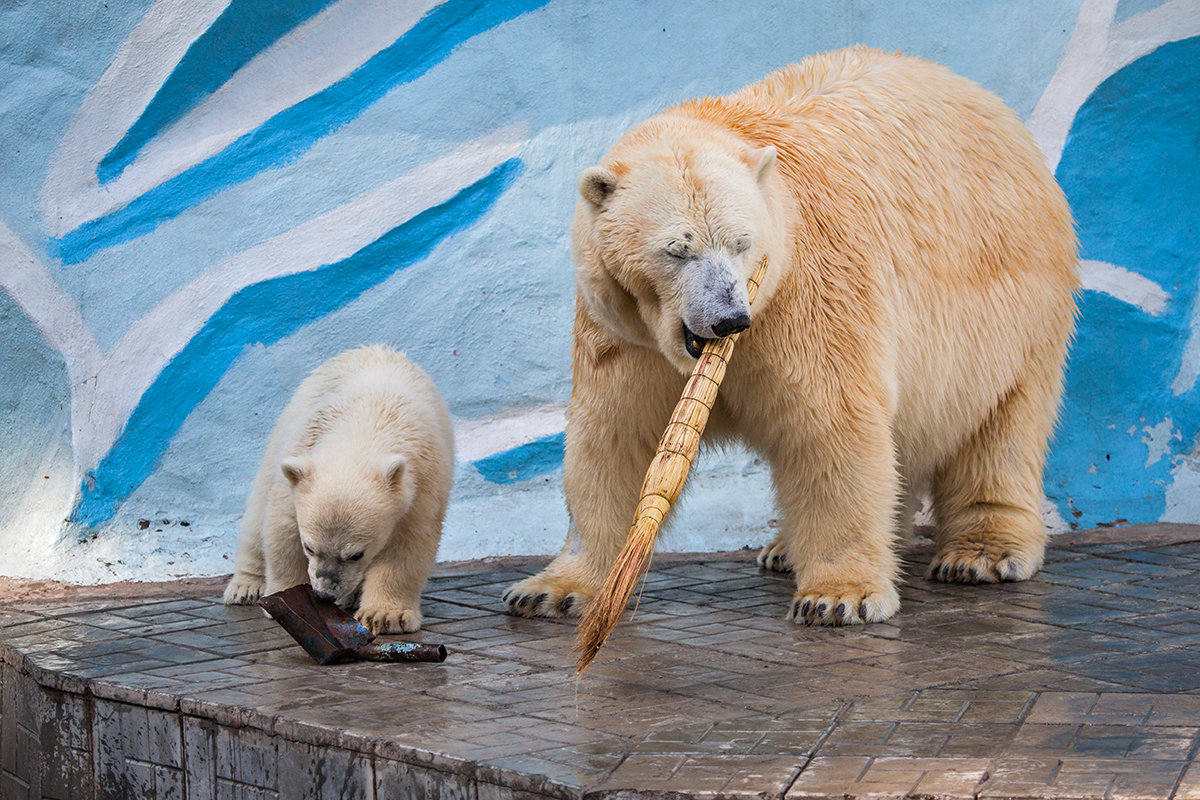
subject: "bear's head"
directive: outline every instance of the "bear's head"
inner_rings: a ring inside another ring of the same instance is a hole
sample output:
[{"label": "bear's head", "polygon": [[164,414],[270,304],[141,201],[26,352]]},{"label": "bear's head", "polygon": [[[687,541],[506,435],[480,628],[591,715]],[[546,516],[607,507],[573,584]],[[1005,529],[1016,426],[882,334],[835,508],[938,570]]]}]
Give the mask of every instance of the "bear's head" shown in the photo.
[{"label": "bear's head", "polygon": [[355,605],[368,568],[390,540],[397,525],[411,507],[416,493],[415,482],[404,454],[389,454],[375,457],[318,458],[299,456],[283,460],[281,469],[291,488],[301,545],[307,559],[310,584],[317,595],[345,606]]},{"label": "bear's head", "polygon": [[580,196],[572,235],[579,296],[596,322],[627,341],[657,349],[682,372],[689,372],[707,339],[728,336],[752,325],[746,284],[761,257],[780,248],[770,196],[776,157],[775,147],[752,147],[720,128],[668,117],[654,119],[630,131],[598,165],[584,170],[579,179]]}]

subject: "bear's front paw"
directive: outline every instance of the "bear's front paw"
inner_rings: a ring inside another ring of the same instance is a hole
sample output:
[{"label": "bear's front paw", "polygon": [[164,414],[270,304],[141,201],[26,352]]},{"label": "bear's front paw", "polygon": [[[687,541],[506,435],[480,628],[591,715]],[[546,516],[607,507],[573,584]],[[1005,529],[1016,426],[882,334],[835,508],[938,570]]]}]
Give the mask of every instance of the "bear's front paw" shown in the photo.
[{"label": "bear's front paw", "polygon": [[502,596],[502,601],[506,604],[508,613],[528,617],[578,617],[582,615],[593,595],[592,589],[567,576],[550,575],[545,572],[512,585]]},{"label": "bear's front paw", "polygon": [[944,582],[977,584],[1027,580],[1041,567],[1042,555],[1040,548],[1036,553],[1020,552],[1015,548],[1009,548],[1002,544],[974,541],[946,542],[934,556],[927,574],[929,578]]},{"label": "bear's front paw", "polygon": [[760,568],[778,572],[788,572],[792,570],[792,566],[788,554],[786,545],[780,536],[776,536],[770,543],[763,547],[757,558],[757,563]]},{"label": "bear's front paw", "polygon": [[233,575],[223,594],[223,602],[227,605],[248,605],[253,604],[262,596],[265,586],[265,577],[238,572]]},{"label": "bear's front paw", "polygon": [[353,616],[373,634],[394,634],[415,632],[420,629],[422,621],[421,612],[400,604],[391,604],[387,605],[363,606]]},{"label": "bear's front paw", "polygon": [[877,586],[845,585],[830,584],[807,586],[797,591],[786,618],[797,624],[834,626],[883,621],[893,616],[899,610],[899,596],[894,586],[889,583]]}]

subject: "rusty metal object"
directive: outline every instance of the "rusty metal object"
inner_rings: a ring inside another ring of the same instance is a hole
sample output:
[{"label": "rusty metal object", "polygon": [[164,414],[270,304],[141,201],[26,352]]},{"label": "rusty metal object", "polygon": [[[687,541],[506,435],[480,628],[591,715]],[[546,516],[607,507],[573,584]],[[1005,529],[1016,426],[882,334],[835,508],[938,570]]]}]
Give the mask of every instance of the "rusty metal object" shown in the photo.
[{"label": "rusty metal object", "polygon": [[335,604],[317,597],[309,584],[303,584],[260,598],[258,605],[283,627],[318,664],[325,665],[353,661],[404,662],[443,662],[448,652],[443,645],[408,642],[374,642],[375,636],[350,615]]}]

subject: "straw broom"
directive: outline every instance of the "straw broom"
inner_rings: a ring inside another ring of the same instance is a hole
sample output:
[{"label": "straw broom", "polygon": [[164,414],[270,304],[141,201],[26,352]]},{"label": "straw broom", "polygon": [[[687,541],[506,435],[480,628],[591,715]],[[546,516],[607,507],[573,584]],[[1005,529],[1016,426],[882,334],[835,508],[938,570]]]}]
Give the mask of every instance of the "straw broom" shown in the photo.
[{"label": "straw broom", "polygon": [[[646,473],[631,529],[624,547],[583,616],[579,628],[575,651],[578,655],[577,674],[585,673],[620,620],[639,578],[646,570],[658,532],[668,512],[680,493],[699,448],[701,438],[739,333],[725,338],[710,340],[706,343],[660,440],[657,451]],[[765,255],[760,261],[747,286],[749,299],[752,304],[766,269]]]}]

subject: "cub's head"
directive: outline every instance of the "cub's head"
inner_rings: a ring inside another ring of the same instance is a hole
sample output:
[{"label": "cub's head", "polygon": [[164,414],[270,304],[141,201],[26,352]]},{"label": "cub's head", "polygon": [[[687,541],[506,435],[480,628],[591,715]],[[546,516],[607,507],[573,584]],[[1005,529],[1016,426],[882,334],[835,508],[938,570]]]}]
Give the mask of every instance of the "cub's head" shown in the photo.
[{"label": "cub's head", "polygon": [[405,457],[399,454],[391,454],[365,463],[345,461],[332,463],[303,456],[282,461],[281,470],[291,486],[301,544],[307,559],[310,584],[318,596],[348,606],[355,604],[368,568],[390,540],[396,525],[412,505],[416,487]]},{"label": "cub's head", "polygon": [[652,122],[629,133],[599,165],[585,169],[578,180],[581,196],[573,232],[577,278],[581,298],[596,321],[624,339],[657,349],[682,371],[689,371],[707,339],[727,336],[751,327],[751,315],[746,285],[757,264],[779,237],[766,192],[775,170],[776,150],[772,147],[754,148],[724,132],[687,124]]}]

